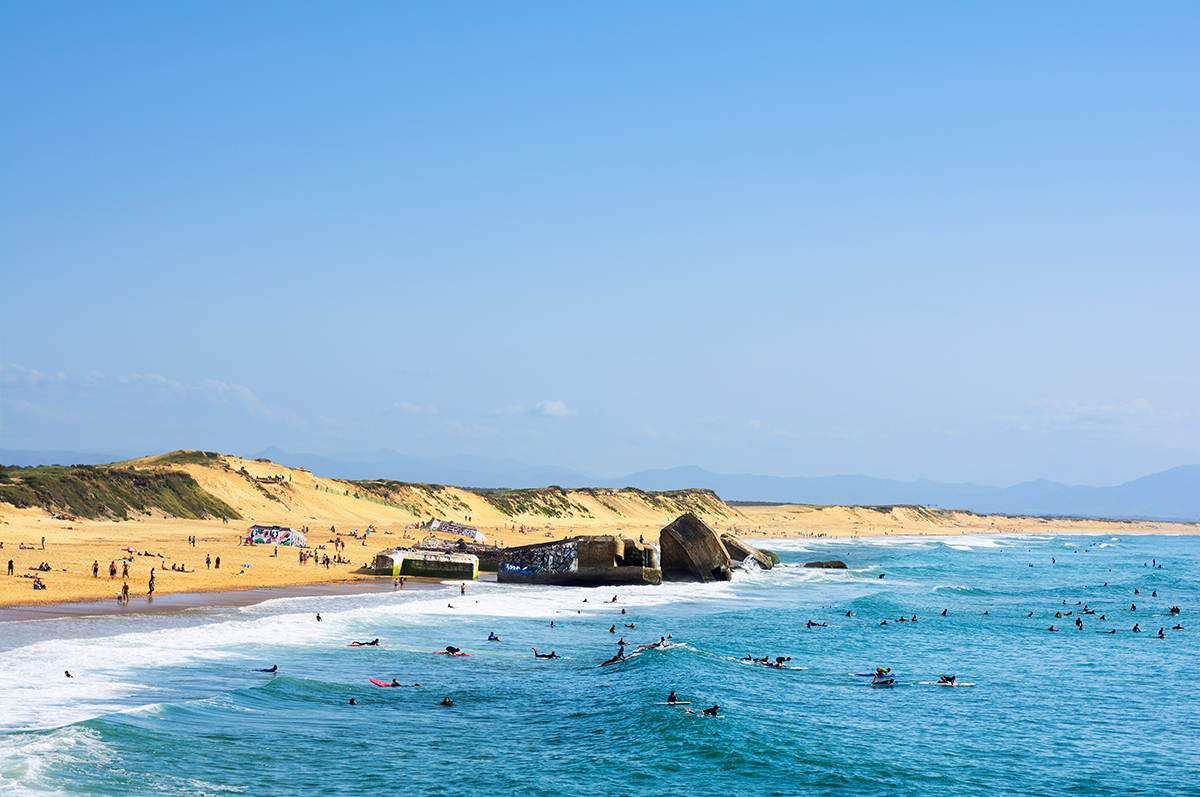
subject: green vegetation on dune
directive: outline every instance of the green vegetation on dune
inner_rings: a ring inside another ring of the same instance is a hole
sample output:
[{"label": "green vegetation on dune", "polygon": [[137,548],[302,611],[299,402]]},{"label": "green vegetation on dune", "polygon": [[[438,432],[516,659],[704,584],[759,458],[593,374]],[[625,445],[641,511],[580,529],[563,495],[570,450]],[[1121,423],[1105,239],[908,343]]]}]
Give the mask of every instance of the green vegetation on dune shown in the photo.
[{"label": "green vegetation on dune", "polygon": [[220,453],[195,450],[177,450],[161,455],[156,455],[112,463],[111,466],[142,467],[165,465],[182,465],[195,464],[221,468],[223,464]]},{"label": "green vegetation on dune", "polygon": [[240,515],[231,507],[206,491],[188,474],[172,470],[146,471],[131,468],[104,466],[43,466],[24,468],[0,468],[0,501],[19,507],[40,507],[49,511],[62,512],[89,519],[115,518],[125,520],[131,513],[146,514],[156,509],[169,516],[191,519],[224,516],[240,520]]},{"label": "green vegetation on dune", "polygon": [[572,502],[563,488],[555,486],[545,488],[489,491],[485,493],[479,493],[480,497],[506,516],[512,517],[523,514],[536,515],[558,518],[576,516],[593,516],[584,505]]}]

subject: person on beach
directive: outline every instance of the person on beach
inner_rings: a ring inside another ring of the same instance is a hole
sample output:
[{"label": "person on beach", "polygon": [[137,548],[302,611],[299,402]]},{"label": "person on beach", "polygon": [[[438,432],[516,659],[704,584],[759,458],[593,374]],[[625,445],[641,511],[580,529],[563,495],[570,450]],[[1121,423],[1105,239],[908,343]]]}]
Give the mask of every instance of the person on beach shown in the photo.
[{"label": "person on beach", "polygon": [[7,572],[10,576],[14,574],[14,560],[10,558],[8,565]]},{"label": "person on beach", "polygon": [[117,570],[115,563],[115,559],[110,562],[109,575],[110,573],[110,580],[114,580],[116,576]]},{"label": "person on beach", "polygon": [[99,567],[98,560],[94,560],[92,569],[93,571],[93,578],[98,578]]}]

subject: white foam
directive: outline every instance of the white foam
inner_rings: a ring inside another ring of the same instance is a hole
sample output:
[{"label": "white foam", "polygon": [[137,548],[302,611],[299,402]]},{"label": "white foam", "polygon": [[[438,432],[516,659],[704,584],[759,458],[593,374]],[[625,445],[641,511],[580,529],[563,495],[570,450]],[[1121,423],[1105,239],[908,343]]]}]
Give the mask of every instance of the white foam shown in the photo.
[{"label": "white foam", "polygon": [[94,730],[70,727],[49,732],[23,733],[11,733],[0,735],[0,792],[13,795],[65,795],[69,792],[53,788],[49,783],[48,770],[63,764],[97,764],[112,760],[112,751]]}]

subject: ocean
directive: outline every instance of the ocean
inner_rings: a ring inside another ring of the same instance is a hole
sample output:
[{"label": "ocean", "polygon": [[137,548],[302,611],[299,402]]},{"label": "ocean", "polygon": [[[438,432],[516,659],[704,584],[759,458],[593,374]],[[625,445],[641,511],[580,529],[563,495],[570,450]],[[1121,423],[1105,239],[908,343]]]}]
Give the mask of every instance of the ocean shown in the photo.
[{"label": "ocean", "polygon": [[[1200,649],[1200,538],[1181,536],[978,536],[763,540],[783,561],[773,571],[739,571],[732,582],[590,589],[467,583],[369,594],[275,599],[244,607],[0,623],[0,793],[20,795],[289,795],[386,793],[436,795],[482,791],[520,795],[1034,795],[1197,795],[1199,703],[1191,687]],[[859,674],[890,666],[897,685],[877,688]],[[790,657],[785,670],[741,660],[746,656]],[[847,570],[807,569],[802,562],[843,559]],[[622,636],[633,656],[604,668]],[[697,714],[662,704],[673,689]],[[974,685],[948,689],[932,684],[943,674]],[[669,648],[634,650],[669,634]],[[383,689],[368,678],[422,686]],[[450,644],[474,656],[436,655]],[[380,638],[379,648],[347,645]],[[536,659],[532,647],[562,658]],[[697,715],[718,704],[716,718]]]}]

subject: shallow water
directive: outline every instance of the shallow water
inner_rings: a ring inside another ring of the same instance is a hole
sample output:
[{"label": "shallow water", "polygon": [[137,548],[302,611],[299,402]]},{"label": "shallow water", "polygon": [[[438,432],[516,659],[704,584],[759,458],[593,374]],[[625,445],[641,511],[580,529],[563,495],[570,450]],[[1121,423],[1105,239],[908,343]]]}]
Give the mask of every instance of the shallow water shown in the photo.
[{"label": "shallow water", "polygon": [[[612,795],[674,791],[690,794],[984,795],[1099,794],[1194,795],[1200,704],[1188,688],[1200,645],[1200,544],[1195,537],[973,537],[770,541],[786,566],[767,572],[740,572],[731,584],[589,589],[511,586],[482,582],[441,590],[277,599],[248,607],[161,614],[0,623],[0,792],[18,794],[181,795],[355,793],[376,787],[426,795],[479,788],[515,794]],[[621,635],[636,646],[670,633],[678,644],[599,669]],[[659,704],[673,688],[697,709],[720,703],[722,717],[708,720]],[[870,679],[849,674],[889,665],[901,680],[896,688],[871,688]],[[747,654],[791,657],[787,671],[738,661]],[[828,557],[844,559],[847,571],[803,569],[795,564]],[[923,684],[945,672],[976,686],[952,689]],[[421,688],[379,689],[368,677],[422,683]],[[448,644],[477,654],[459,659],[432,654]],[[346,642],[377,637],[389,647],[355,649]],[[1071,615],[1084,605],[1095,611],[1077,631]],[[567,659],[534,660],[531,646]],[[277,664],[279,676],[249,671]]]}]

